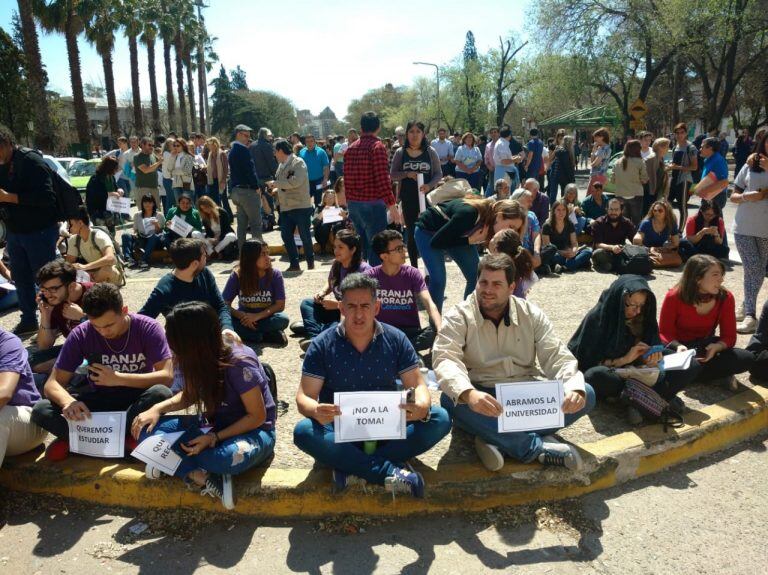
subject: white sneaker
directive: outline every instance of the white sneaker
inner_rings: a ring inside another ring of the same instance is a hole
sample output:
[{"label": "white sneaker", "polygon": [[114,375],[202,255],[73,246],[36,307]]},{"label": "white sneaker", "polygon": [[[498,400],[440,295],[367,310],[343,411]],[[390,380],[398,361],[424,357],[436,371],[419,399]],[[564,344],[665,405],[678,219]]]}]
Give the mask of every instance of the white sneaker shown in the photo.
[{"label": "white sneaker", "polygon": [[742,334],[751,334],[755,332],[757,324],[757,321],[755,317],[747,315],[743,320],[737,324],[736,329],[737,333]]},{"label": "white sneaker", "polygon": [[494,472],[498,471],[504,467],[504,458],[499,449],[495,446],[484,442],[479,436],[475,436],[474,443],[476,452],[484,467],[488,470]]},{"label": "white sneaker", "polygon": [[743,302],[737,306],[735,314],[735,318],[737,322],[740,322],[744,320],[745,316],[744,303],[743,305]]},{"label": "white sneaker", "polygon": [[150,480],[156,480],[161,478],[163,474],[158,468],[150,464],[146,464],[145,471],[145,477]]}]

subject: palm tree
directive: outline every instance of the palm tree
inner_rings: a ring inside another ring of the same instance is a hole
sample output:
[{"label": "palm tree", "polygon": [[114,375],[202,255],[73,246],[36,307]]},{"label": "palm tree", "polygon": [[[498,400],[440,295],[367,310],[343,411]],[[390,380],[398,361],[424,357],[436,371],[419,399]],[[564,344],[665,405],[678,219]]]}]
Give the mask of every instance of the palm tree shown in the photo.
[{"label": "palm tree", "polygon": [[18,0],[19,12],[25,57],[25,66],[31,94],[36,101],[36,105],[32,106],[33,111],[35,146],[39,149],[52,152],[54,148],[54,140],[53,127],[46,92],[47,76],[42,66],[41,56],[39,47],[37,31],[33,15],[33,10],[31,0]]},{"label": "palm tree", "polygon": [[173,89],[173,76],[171,62],[171,47],[174,41],[176,32],[174,25],[174,20],[164,2],[161,6],[160,18],[158,22],[159,31],[163,44],[163,52],[166,86],[166,99],[168,115],[169,131],[176,131],[178,125],[176,121],[175,99]]},{"label": "palm tree", "polygon": [[143,117],[141,105],[139,78],[138,51],[138,37],[142,30],[142,23],[139,12],[140,8],[142,4],[141,0],[123,0],[120,15],[120,22],[124,28],[124,34],[128,40],[130,60],[133,110],[135,131],[139,135],[143,135]]},{"label": "palm tree", "polygon": [[183,51],[183,41],[180,30],[177,29],[174,39],[174,46],[176,70],[177,91],[179,106],[179,114],[181,125],[181,130],[183,137],[187,138],[189,134],[188,129],[187,114],[184,93]]},{"label": "palm tree", "polygon": [[148,65],[148,73],[150,84],[150,90],[152,117],[152,130],[155,135],[161,133],[160,120],[159,102],[156,79],[155,58],[155,45],[158,32],[158,26],[157,22],[161,17],[161,9],[157,0],[145,0],[141,16],[140,16],[144,23],[141,40],[145,44],[147,49]]},{"label": "palm tree", "polygon": [[89,42],[94,45],[101,58],[103,67],[108,108],[110,134],[115,141],[120,135],[120,128],[117,107],[114,78],[112,53],[114,48],[114,34],[118,27],[118,23],[114,8],[114,2],[110,0],[83,0],[80,13],[87,17],[85,29],[85,35]]},{"label": "palm tree", "polygon": [[33,0],[33,8],[43,28],[50,32],[63,33],[66,41],[73,98],[73,104],[78,143],[89,146],[90,140],[89,121],[85,102],[77,37],[82,29],[82,22],[77,10],[81,4],[80,0]]},{"label": "palm tree", "polygon": [[195,103],[193,74],[192,71],[192,60],[191,56],[194,39],[198,37],[199,29],[198,23],[193,14],[190,12],[183,23],[184,35],[182,39],[183,45],[183,59],[186,70],[187,82],[187,94],[189,102],[190,122],[192,132],[197,132],[197,121]]}]

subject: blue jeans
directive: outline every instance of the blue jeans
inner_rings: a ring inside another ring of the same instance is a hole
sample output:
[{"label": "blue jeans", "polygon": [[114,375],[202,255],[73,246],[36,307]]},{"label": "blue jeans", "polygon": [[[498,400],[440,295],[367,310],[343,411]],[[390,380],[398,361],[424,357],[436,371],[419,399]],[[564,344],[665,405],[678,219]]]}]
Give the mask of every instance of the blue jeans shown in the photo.
[{"label": "blue jeans", "polygon": [[267,318],[258,321],[256,330],[245,326],[236,318],[232,316],[232,321],[234,330],[243,340],[257,343],[262,341],[265,333],[284,331],[288,326],[290,322],[288,317],[285,313],[279,312]]},{"label": "blue jeans", "polygon": [[283,244],[285,245],[291,266],[295,267],[299,265],[299,256],[298,249],[294,240],[294,231],[297,227],[303,245],[303,249],[305,258],[308,263],[314,263],[313,239],[311,233],[311,221],[314,209],[310,207],[289,210],[281,212],[279,225]]},{"label": "blue jeans", "polygon": [[217,205],[221,206],[221,195],[219,190],[218,181],[217,179],[214,179],[212,184],[208,185],[204,193],[210,197]]},{"label": "blue jeans", "polygon": [[[129,261],[134,259],[134,250],[139,242],[139,238],[130,233],[123,233],[121,237],[123,256],[125,260]],[[143,261],[149,265],[153,251],[161,244],[161,235],[155,234],[147,238],[142,238],[144,245],[143,244],[144,254]]]},{"label": "blue jeans", "polygon": [[334,443],[334,424],[323,425],[310,418],[301,420],[294,428],[294,442],[297,447],[324,465],[364,479],[369,483],[383,485],[386,478],[394,473],[395,468],[402,467],[408,460],[429,450],[450,432],[451,425],[450,418],[445,409],[433,406],[430,410],[431,416],[428,422],[408,422],[405,440],[379,441],[375,453],[371,455],[365,454],[358,443]]},{"label": "blue jeans", "polygon": [[318,185],[322,186],[324,183],[324,179],[322,178],[315,180],[309,180],[309,187],[310,195],[312,198],[314,206],[317,207],[322,204],[323,187],[317,189]]},{"label": "blue jeans", "polygon": [[443,250],[432,248],[431,241],[433,234],[422,229],[417,225],[414,232],[417,247],[430,277],[429,290],[431,296],[439,311],[442,311],[446,282],[445,254],[450,255],[461,271],[467,282],[464,294],[465,299],[475,288],[477,277],[477,268],[479,261],[479,254],[476,247],[472,245],[460,246]]},{"label": "blue jeans", "polygon": [[480,187],[480,175],[481,175],[479,171],[469,174],[462,172],[456,171],[456,178],[461,178],[466,179],[472,188],[482,191]]},{"label": "blue jeans", "polygon": [[577,253],[573,258],[567,259],[559,253],[555,254],[552,259],[552,262],[560,265],[571,271],[580,269],[586,267],[588,267],[591,260],[592,252],[592,248],[584,248]]},{"label": "blue jeans", "polygon": [[[534,461],[542,450],[542,436],[554,433],[557,429],[522,432],[498,433],[498,419],[473,412],[467,404],[456,404],[445,394],[441,394],[441,404],[450,414],[455,426],[474,436],[478,436],[487,443],[496,446],[505,454],[525,464]],[[586,403],[584,408],[577,413],[565,414],[564,421],[566,427],[591,411],[595,406],[596,401],[595,392],[589,384],[585,384]],[[483,388],[484,391],[495,397],[495,388]]]},{"label": "blue jeans", "polygon": [[[217,474],[238,475],[262,463],[273,454],[275,442],[275,432],[258,429],[223,440],[213,448],[209,448],[194,456],[185,456],[174,475],[180,478],[185,478],[190,472],[200,469]],[[193,429],[199,426],[198,416],[190,415],[186,416],[162,416],[152,434],[165,433],[171,433]],[[151,434],[142,432],[140,442]]]},{"label": "blue jeans", "polygon": [[163,212],[167,213],[174,204],[175,201],[173,188],[172,183],[172,179],[168,178],[163,178],[163,187],[166,193],[164,196],[161,196],[162,208]]},{"label": "blue jeans", "polygon": [[9,255],[11,268],[18,295],[19,306],[21,313],[21,323],[37,323],[36,313],[37,309],[36,301],[35,280],[38,270],[47,263],[56,259],[56,243],[59,236],[59,226],[55,224],[45,229],[29,233],[17,233],[8,231],[6,248]]},{"label": "blue jeans", "polygon": [[300,307],[300,311],[303,320],[306,336],[311,339],[318,335],[333,324],[340,321],[340,312],[337,310],[327,310],[320,305],[316,304],[312,298],[302,300]]},{"label": "blue jeans", "polygon": [[16,307],[18,304],[18,295],[17,291],[13,290],[14,291],[7,291],[4,295],[0,296],[0,312]]},{"label": "blue jeans", "polygon": [[361,240],[361,246],[363,258],[373,267],[382,264],[378,254],[375,254],[371,248],[371,241],[374,235],[386,229],[387,225],[387,208],[383,200],[380,200],[372,202],[348,201],[348,206],[349,216]]}]

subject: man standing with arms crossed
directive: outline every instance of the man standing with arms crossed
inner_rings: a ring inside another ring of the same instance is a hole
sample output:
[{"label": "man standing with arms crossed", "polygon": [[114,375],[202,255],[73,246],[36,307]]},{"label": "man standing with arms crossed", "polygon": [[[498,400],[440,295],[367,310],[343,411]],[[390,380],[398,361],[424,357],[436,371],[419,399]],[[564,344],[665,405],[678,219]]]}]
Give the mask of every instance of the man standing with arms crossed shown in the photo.
[{"label": "man standing with arms crossed", "polygon": [[345,193],[350,217],[360,238],[363,257],[373,266],[381,264],[380,258],[371,249],[372,237],[387,227],[387,211],[393,223],[401,223],[401,217],[396,205],[390,178],[388,164],[388,154],[385,146],[377,136],[380,129],[380,121],[375,112],[370,111],[363,114],[361,121],[361,137],[350,145],[345,154]]}]

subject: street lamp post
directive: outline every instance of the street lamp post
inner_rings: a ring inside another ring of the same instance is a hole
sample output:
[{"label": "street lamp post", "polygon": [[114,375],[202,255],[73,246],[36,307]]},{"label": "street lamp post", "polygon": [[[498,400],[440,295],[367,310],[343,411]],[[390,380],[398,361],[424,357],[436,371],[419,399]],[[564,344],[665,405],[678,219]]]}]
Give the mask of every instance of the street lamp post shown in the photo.
[{"label": "street lamp post", "polygon": [[440,102],[439,98],[440,94],[439,90],[440,86],[440,80],[439,67],[437,64],[426,62],[413,62],[414,65],[422,65],[431,66],[435,68],[436,72],[436,96],[437,118],[437,124],[439,130],[440,124],[441,115],[440,106]]}]

